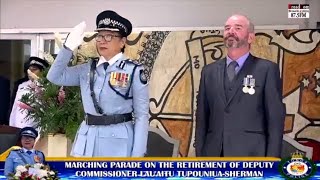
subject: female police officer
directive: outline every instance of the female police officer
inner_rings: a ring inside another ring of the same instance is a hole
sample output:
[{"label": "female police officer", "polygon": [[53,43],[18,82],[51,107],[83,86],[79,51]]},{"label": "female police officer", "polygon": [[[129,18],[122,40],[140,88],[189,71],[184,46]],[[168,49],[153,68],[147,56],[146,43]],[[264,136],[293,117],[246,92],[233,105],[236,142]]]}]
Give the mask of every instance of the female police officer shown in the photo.
[{"label": "female police officer", "polygon": [[[101,157],[142,157],[146,151],[148,125],[149,99],[147,82],[143,73],[143,67],[139,64],[126,58],[122,52],[126,41],[126,37],[132,32],[132,26],[129,20],[124,18],[113,11],[107,10],[98,15],[96,21],[97,28],[96,45],[100,58],[95,59],[91,59],[85,64],[69,67],[67,65],[72,56],[72,52],[83,42],[84,32],[86,24],[83,22],[76,26],[74,28],[68,36],[63,47],[60,51],[55,61],[49,71],[47,77],[52,83],[65,86],[80,86],[81,90],[83,104],[86,115],[85,119],[78,130],[71,153],[72,156]],[[134,115],[134,122],[132,115]]]},{"label": "female police officer", "polygon": [[46,164],[45,163],[45,158],[44,154],[40,151],[33,149],[35,142],[36,137],[37,139],[38,133],[34,128],[30,127],[26,127],[21,129],[19,135],[19,139],[21,142],[22,148],[20,149],[12,150],[7,158],[5,162],[4,174],[8,177],[9,173],[14,173],[17,166],[20,165],[28,165],[26,164],[32,165],[38,163]]}]

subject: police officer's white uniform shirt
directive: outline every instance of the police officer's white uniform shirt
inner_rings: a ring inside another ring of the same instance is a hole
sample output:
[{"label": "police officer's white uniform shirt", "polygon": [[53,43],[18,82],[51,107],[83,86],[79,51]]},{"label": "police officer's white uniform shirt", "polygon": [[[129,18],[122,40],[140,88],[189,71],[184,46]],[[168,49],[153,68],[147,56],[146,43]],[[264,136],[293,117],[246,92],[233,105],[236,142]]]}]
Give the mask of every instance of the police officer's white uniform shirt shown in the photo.
[{"label": "police officer's white uniform shirt", "polygon": [[118,60],[123,56],[123,53],[119,53],[116,55],[108,61],[102,56],[101,55],[97,64],[97,67],[101,65],[106,62],[110,63],[109,64],[109,66],[111,66]]},{"label": "police officer's white uniform shirt", "polygon": [[22,148],[22,151],[23,149],[24,153],[28,153],[26,152],[31,151],[32,154],[35,154],[35,150],[34,149],[28,150],[26,148]]},{"label": "police officer's white uniform shirt", "polygon": [[27,120],[27,115],[28,111],[26,110],[21,109],[19,105],[21,103],[20,100],[22,97],[24,95],[30,92],[29,87],[33,82],[30,80],[26,81],[19,85],[16,95],[12,110],[10,116],[9,125],[14,127],[23,128],[28,126],[29,127],[33,127],[35,124],[32,119]]}]

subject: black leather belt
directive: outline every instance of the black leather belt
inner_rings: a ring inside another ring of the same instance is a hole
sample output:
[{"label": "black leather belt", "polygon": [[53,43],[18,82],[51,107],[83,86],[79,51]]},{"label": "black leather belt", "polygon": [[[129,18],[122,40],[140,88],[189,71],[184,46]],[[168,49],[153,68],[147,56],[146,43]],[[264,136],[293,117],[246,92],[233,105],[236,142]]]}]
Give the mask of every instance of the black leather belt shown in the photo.
[{"label": "black leather belt", "polygon": [[132,121],[132,113],[128,113],[126,114],[121,114],[109,115],[97,116],[89,114],[86,114],[85,119],[87,125],[108,125],[121,123],[125,122]]}]

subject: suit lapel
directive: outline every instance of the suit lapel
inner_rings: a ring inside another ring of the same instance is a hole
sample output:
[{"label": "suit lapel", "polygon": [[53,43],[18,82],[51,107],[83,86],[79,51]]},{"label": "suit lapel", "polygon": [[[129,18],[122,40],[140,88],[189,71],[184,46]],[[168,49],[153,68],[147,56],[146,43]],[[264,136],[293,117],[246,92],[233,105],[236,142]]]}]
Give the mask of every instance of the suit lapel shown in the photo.
[{"label": "suit lapel", "polygon": [[252,72],[251,70],[253,66],[253,58],[254,58],[250,53],[249,55],[240,71],[238,73],[234,82],[232,83],[236,83],[235,84],[234,88],[235,87],[231,93],[229,100],[227,102],[227,106],[228,106],[241,86],[242,86],[243,80],[244,79],[246,75],[250,74]]},{"label": "suit lapel", "polygon": [[[225,105],[227,103],[226,98],[225,90],[224,81],[225,68],[226,64],[226,58],[222,59],[219,63],[218,73],[217,77],[218,81],[218,87],[219,89],[221,89],[219,93],[220,93],[220,97],[221,97]],[[219,87],[221,87],[223,88],[219,88]]]}]

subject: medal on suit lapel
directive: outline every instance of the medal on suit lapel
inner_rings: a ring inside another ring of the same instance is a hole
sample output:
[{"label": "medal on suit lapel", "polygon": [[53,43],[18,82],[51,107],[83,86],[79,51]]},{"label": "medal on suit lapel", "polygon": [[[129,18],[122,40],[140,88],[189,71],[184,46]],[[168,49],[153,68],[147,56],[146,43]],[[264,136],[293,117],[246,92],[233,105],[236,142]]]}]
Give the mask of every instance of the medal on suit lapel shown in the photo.
[{"label": "medal on suit lapel", "polygon": [[250,89],[249,87],[248,93],[251,95],[255,94],[255,88],[254,90],[255,84],[255,79],[251,78],[249,81]]},{"label": "medal on suit lapel", "polygon": [[248,91],[249,94],[252,95],[255,93],[255,89],[252,87],[250,87]]},{"label": "medal on suit lapel", "polygon": [[243,86],[242,90],[244,93],[248,93],[249,88],[248,90],[249,80],[249,78],[247,77],[245,77],[243,81],[243,84],[244,88]]}]

